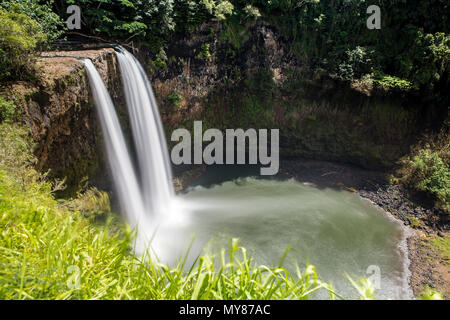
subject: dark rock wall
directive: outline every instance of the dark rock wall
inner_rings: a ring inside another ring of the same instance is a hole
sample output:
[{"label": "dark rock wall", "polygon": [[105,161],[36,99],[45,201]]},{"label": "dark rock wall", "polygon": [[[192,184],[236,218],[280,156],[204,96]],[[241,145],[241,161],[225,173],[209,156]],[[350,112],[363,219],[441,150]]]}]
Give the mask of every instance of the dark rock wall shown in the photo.
[{"label": "dark rock wall", "polygon": [[372,82],[362,83],[342,82],[332,76],[313,70],[308,61],[301,61],[287,42],[280,35],[276,28],[267,24],[256,24],[231,31],[228,26],[204,25],[195,32],[174,39],[167,49],[163,58],[164,63],[155,63],[156,57],[151,57],[140,51],[139,58],[147,65],[158,100],[169,139],[172,130],[181,127],[192,128],[193,120],[203,120],[205,128],[279,128],[282,157],[299,157],[346,162],[372,168],[384,168],[392,166],[400,157],[408,152],[409,146],[413,141],[418,120],[413,107],[418,101],[417,97],[375,90]]},{"label": "dark rock wall", "polygon": [[62,178],[66,178],[67,189],[63,192],[68,195],[76,191],[86,182],[93,182],[99,185],[107,184],[109,171],[104,168],[104,149],[95,107],[93,105],[90,88],[81,59],[90,57],[99,72],[119,110],[123,114],[123,100],[121,87],[120,72],[118,67],[114,50],[110,49],[97,50],[46,52],[39,59],[40,72],[35,83],[15,83],[6,89],[10,98],[14,99],[18,105],[22,106],[22,119],[29,128],[33,139],[36,144],[35,153],[38,159],[37,168],[42,171],[50,171],[50,176]]}]

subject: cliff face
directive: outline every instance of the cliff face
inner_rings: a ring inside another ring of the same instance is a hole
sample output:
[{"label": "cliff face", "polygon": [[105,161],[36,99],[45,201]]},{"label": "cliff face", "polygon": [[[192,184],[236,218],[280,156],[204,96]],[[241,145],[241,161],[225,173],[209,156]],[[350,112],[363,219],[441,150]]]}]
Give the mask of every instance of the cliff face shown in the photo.
[{"label": "cliff face", "polygon": [[89,85],[81,59],[90,58],[99,72],[117,106],[121,106],[122,93],[121,86],[120,73],[113,48],[96,50],[45,52],[38,60],[39,72],[34,83],[17,83],[11,84],[5,89],[9,98],[15,100],[17,105],[22,106],[22,116],[23,120],[29,128],[36,145],[35,153],[38,159],[37,169],[44,171],[50,170],[50,175],[67,179],[68,193],[73,192],[83,180],[92,179],[101,185],[107,178],[107,170],[98,170],[102,163],[103,149],[102,138],[91,96]]},{"label": "cliff face", "polygon": [[172,130],[179,127],[192,128],[193,120],[203,120],[204,129],[211,127],[222,129],[229,128],[280,128],[280,146],[282,156],[292,156],[352,163],[369,168],[385,168],[391,166],[403,155],[408,152],[408,148],[413,139],[417,118],[411,107],[415,102],[414,98],[375,90],[372,83],[346,83],[312,68],[310,62],[301,60],[295,50],[280,34],[274,26],[260,22],[234,31],[229,26],[205,25],[188,35],[173,40],[162,57],[150,57],[141,52],[141,60],[146,61],[169,137]]}]

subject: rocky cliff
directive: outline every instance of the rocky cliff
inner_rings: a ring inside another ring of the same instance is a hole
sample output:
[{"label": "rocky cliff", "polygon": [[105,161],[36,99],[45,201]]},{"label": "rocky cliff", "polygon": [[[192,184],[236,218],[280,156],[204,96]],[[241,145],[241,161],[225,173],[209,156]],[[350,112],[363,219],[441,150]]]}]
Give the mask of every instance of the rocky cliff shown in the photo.
[{"label": "rocky cliff", "polygon": [[300,60],[294,50],[275,27],[265,23],[257,23],[238,29],[222,25],[204,25],[196,31],[174,39],[163,54],[153,57],[140,53],[140,59],[147,64],[169,135],[172,129],[180,127],[192,128],[193,120],[203,120],[204,127],[227,128],[280,128],[280,144],[282,155],[353,163],[368,168],[385,168],[393,165],[408,149],[413,139],[417,116],[411,107],[418,101],[417,97],[407,97],[403,94],[376,90],[370,80],[364,83],[345,82],[312,68],[308,61]]},{"label": "rocky cliff", "polygon": [[36,146],[35,153],[38,159],[37,167],[42,171],[50,170],[50,175],[61,178],[66,177],[67,192],[71,194],[84,180],[93,179],[100,184],[106,179],[107,170],[97,170],[102,165],[103,147],[99,125],[96,119],[96,112],[90,94],[89,85],[81,59],[90,58],[97,68],[117,106],[121,106],[122,95],[120,73],[113,48],[94,50],[47,52],[42,54],[37,61],[39,71],[34,81],[30,82],[13,83],[3,88],[8,98],[13,99],[17,105],[22,107],[22,119],[30,129],[31,134]]}]

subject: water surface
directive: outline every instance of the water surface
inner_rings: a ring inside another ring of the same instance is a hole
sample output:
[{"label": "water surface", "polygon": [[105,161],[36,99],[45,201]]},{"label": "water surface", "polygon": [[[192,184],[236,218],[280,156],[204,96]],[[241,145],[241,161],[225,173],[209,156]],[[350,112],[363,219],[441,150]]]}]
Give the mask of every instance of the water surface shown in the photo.
[{"label": "water surface", "polygon": [[411,297],[407,281],[407,265],[404,251],[399,246],[404,239],[402,226],[369,202],[350,192],[326,188],[322,189],[300,183],[292,179],[286,181],[258,179],[250,177],[236,178],[232,180],[215,184],[207,177],[200,180],[206,187],[199,185],[190,188],[187,193],[181,196],[184,207],[188,209],[183,220],[171,234],[172,239],[178,243],[188,244],[189,235],[196,233],[196,245],[194,251],[209,242],[218,247],[226,247],[230,237],[236,237],[255,259],[255,263],[276,266],[286,248],[291,248],[284,266],[293,271],[296,263],[302,266],[308,263],[315,265],[321,278],[330,283],[347,298],[353,298],[358,295],[343,273],[347,273],[354,279],[369,278],[373,273],[367,269],[380,271],[380,288],[376,291],[378,298],[406,299]]}]

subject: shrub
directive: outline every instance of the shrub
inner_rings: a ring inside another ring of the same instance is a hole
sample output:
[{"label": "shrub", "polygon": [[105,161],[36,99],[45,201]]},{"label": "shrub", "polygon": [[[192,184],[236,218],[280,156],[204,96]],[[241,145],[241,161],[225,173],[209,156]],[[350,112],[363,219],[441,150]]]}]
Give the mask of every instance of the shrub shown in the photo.
[{"label": "shrub", "polygon": [[245,19],[253,20],[257,20],[260,16],[261,18],[261,14],[258,8],[253,6],[249,4],[244,7],[243,12],[245,16]]},{"label": "shrub", "polygon": [[409,90],[413,88],[413,84],[410,81],[393,76],[387,75],[380,73],[376,73],[375,75],[374,82],[382,87],[386,89],[395,89],[403,91],[405,91]]},{"label": "shrub", "polygon": [[418,30],[415,35],[415,39],[413,44],[409,50],[411,58],[408,61],[407,67],[404,67],[402,71],[406,74],[418,84],[423,85],[429,85],[439,81],[445,74],[449,72],[450,64],[450,35],[447,33],[439,32],[427,34],[422,31],[424,30]]},{"label": "shrub", "polygon": [[210,45],[209,43],[203,43],[201,46],[200,51],[198,56],[203,59],[208,60],[211,58]]},{"label": "shrub", "polygon": [[215,20],[220,21],[225,20],[227,16],[232,14],[234,8],[233,4],[229,1],[223,0],[202,0],[202,3],[210,14],[214,17]]},{"label": "shrub", "polygon": [[0,9],[0,25],[2,26],[0,30],[0,80],[11,79],[22,79],[30,75],[33,71],[33,61],[36,50],[38,44],[45,41],[47,37],[42,31],[40,25],[26,15],[22,13]]},{"label": "shrub", "polygon": [[167,97],[171,103],[175,106],[179,106],[181,102],[181,96],[178,92],[174,91],[170,92],[172,93],[169,93],[168,97]]},{"label": "shrub", "polygon": [[420,191],[426,192],[434,196],[437,201],[437,204],[445,210],[450,212],[450,169],[448,164],[443,161],[438,152],[434,152],[428,149],[421,150],[407,162],[407,171],[406,178],[411,185],[416,189]]},{"label": "shrub", "polygon": [[109,196],[105,191],[101,191],[94,187],[93,187],[83,192],[79,192],[76,198],[69,201],[64,205],[72,211],[77,211],[81,213],[87,217],[92,217],[104,215],[112,211],[111,210]]},{"label": "shrub", "polygon": [[18,120],[18,113],[15,105],[13,101],[11,101],[4,99],[1,95],[0,97],[0,123],[3,122],[13,122],[17,120]]},{"label": "shrub", "polygon": [[443,300],[442,294],[436,290],[434,289],[433,289],[427,285],[426,284],[422,291],[419,295],[419,298],[422,300]]},{"label": "shrub", "polygon": [[40,25],[41,30],[46,36],[46,42],[40,45],[45,45],[54,41],[62,35],[64,31],[64,21],[53,11],[50,3],[54,1],[50,1],[44,3],[40,0],[2,0],[0,7],[2,7],[6,10],[25,14]]},{"label": "shrub", "polygon": [[0,124],[0,167],[8,168],[8,172],[22,178],[22,175],[25,169],[34,163],[35,159],[31,154],[29,150],[32,150],[32,142],[27,128],[16,123],[8,123],[4,122]]},{"label": "shrub", "polygon": [[338,66],[337,74],[340,79],[347,80],[351,80],[355,78],[359,79],[363,75],[371,72],[373,64],[373,59],[372,57],[374,54],[373,50],[370,50],[364,47],[358,46],[352,50],[348,49],[345,54],[345,58],[343,60]]}]

